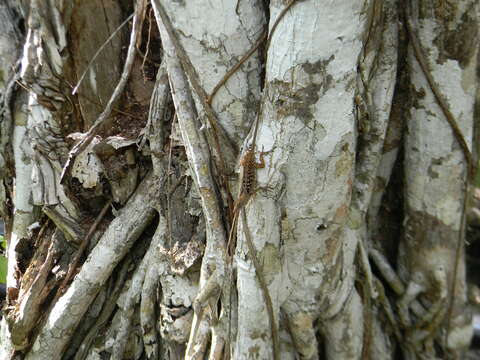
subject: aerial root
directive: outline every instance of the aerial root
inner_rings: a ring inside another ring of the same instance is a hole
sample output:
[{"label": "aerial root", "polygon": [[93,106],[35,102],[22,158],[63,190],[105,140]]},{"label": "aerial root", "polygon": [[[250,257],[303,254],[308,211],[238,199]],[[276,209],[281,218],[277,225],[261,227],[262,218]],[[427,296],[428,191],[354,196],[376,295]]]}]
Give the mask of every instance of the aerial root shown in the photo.
[{"label": "aerial root", "polygon": [[447,308],[445,305],[447,300],[448,292],[447,276],[443,269],[439,269],[433,273],[435,285],[434,285],[435,289],[438,289],[438,295],[434,303],[432,303],[428,310],[416,323],[412,332],[412,338],[415,343],[419,344],[423,341],[426,346],[431,343],[430,347],[433,347],[433,340],[444,319],[447,312]]},{"label": "aerial root", "polygon": [[[427,277],[420,272],[413,273],[409,282],[406,287],[385,258],[380,252],[374,249],[370,249],[369,256],[374,262],[383,277],[400,298],[397,303],[398,313],[398,321],[394,316],[394,314],[383,292],[383,287],[377,280],[376,287],[380,294],[379,299],[392,326],[397,339],[404,350],[405,354],[411,354],[412,358],[419,357],[421,353],[435,354],[434,339],[438,334],[438,331],[441,327],[447,312],[445,305],[448,295],[448,284],[446,272],[443,268],[439,268]],[[428,288],[436,289],[435,300],[426,310],[418,299],[421,294],[427,291],[427,285],[424,283],[433,277],[433,284]],[[403,338],[400,332],[400,328],[404,330]]]},{"label": "aerial root", "polygon": [[140,310],[140,320],[144,344],[146,353],[149,359],[154,359],[158,358],[159,351],[159,343],[156,330],[156,322],[155,309],[157,305],[156,302],[156,295],[158,284],[159,269],[157,264],[152,264],[152,261],[149,268],[146,273],[141,293]]},{"label": "aerial root", "polygon": [[[217,278],[217,273],[215,270],[206,282],[202,289],[199,292],[192,305],[195,315],[193,320],[192,329],[187,347],[186,358],[191,359],[201,358],[200,353],[204,354],[208,340],[206,332],[209,330],[201,331],[201,336],[198,336],[200,327],[202,323],[206,323],[203,320],[204,309],[209,306],[212,319],[213,321],[216,317],[216,312],[212,306],[210,299],[217,298],[220,292],[220,285]],[[206,326],[208,330],[208,325],[206,325]]]},{"label": "aerial root", "polygon": [[208,359],[211,360],[222,360],[222,358],[223,350],[225,346],[225,339],[222,334],[217,333],[216,329],[214,326],[212,329],[212,340],[209,357]]},{"label": "aerial root", "polygon": [[313,314],[301,311],[297,311],[286,306],[283,308],[286,317],[289,330],[296,350],[302,360],[311,360],[319,358],[318,347],[318,343],[315,334]]},{"label": "aerial root", "polygon": [[424,287],[416,282],[410,281],[408,285],[406,290],[401,298],[397,303],[398,308],[398,312],[401,323],[404,328],[408,328],[412,326],[409,311],[410,304],[416,299],[418,295],[424,291]]}]

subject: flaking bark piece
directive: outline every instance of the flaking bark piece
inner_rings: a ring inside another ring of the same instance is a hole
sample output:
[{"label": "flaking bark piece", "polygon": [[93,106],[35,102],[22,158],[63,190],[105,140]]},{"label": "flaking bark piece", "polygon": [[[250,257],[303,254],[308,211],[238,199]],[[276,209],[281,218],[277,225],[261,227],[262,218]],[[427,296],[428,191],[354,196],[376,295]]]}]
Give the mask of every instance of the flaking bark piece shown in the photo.
[{"label": "flaking bark piece", "polygon": [[123,205],[137,186],[138,172],[138,167],[136,166],[135,151],[133,147],[136,143],[136,140],[128,139],[118,136],[111,136],[100,142],[93,147],[94,151],[99,157],[103,165],[105,175],[110,184],[114,201]]},{"label": "flaking bark piece", "polygon": [[170,261],[170,267],[172,272],[181,276],[182,276],[192,267],[197,263],[197,260],[201,259],[204,251],[205,246],[201,243],[196,241],[191,241],[187,244],[179,244],[177,241],[174,245],[172,249],[168,250],[162,247],[158,250],[162,253],[165,254]]}]

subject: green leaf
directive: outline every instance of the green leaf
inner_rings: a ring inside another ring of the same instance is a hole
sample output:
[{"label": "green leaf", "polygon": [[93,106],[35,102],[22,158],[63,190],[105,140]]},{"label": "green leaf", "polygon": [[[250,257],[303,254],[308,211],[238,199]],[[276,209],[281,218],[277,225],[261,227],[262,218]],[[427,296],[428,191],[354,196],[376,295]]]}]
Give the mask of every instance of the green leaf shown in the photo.
[{"label": "green leaf", "polygon": [[8,248],[7,247],[6,239],[2,236],[0,234],[0,246],[4,249]]},{"label": "green leaf", "polygon": [[0,283],[6,284],[7,268],[7,260],[4,256],[0,256]]}]

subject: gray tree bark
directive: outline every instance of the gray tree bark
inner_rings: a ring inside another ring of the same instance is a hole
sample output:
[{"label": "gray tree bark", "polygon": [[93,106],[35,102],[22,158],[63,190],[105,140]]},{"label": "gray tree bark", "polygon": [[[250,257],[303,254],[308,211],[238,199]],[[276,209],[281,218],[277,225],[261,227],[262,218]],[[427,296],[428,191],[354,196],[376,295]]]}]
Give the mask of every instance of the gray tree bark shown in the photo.
[{"label": "gray tree bark", "polygon": [[[468,346],[473,331],[467,306],[464,250],[466,199],[473,174],[474,108],[478,84],[479,4],[474,0],[447,1],[341,0],[319,4],[314,1],[193,1],[17,1],[9,0],[0,5],[0,201],[0,216],[5,220],[8,245],[7,293],[0,333],[1,359],[393,359],[400,354],[405,359],[459,358]],[[252,169],[245,160],[251,147],[266,166]]]}]

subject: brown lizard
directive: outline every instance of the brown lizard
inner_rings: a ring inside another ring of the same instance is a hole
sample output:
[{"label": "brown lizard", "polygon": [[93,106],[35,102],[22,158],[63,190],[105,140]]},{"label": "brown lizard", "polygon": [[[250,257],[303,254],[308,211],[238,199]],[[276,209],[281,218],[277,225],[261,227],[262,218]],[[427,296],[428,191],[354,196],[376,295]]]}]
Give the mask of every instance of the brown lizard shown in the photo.
[{"label": "brown lizard", "polygon": [[238,197],[234,204],[232,226],[229,234],[228,243],[229,255],[233,256],[233,250],[235,246],[233,239],[236,231],[240,210],[244,207],[255,191],[254,187],[256,182],[256,169],[263,168],[265,167],[264,154],[262,151],[260,154],[260,162],[256,162],[255,146],[252,142],[248,147],[240,162],[240,166],[243,168],[242,175],[242,179]]},{"label": "brown lizard", "polygon": [[247,223],[247,220],[244,208],[256,191],[255,187],[256,183],[256,170],[265,167],[264,152],[260,152],[260,161],[256,162],[256,137],[258,128],[259,114],[255,122],[252,142],[248,147],[239,164],[243,170],[239,194],[234,207],[232,224],[229,235],[227,248],[232,259],[235,246],[234,239],[236,233],[239,215],[242,215],[243,228],[249,253],[252,261],[259,284],[263,294],[269,319],[272,339],[273,353],[273,360],[280,360],[278,332],[276,325],[271,297],[260,265]]}]

